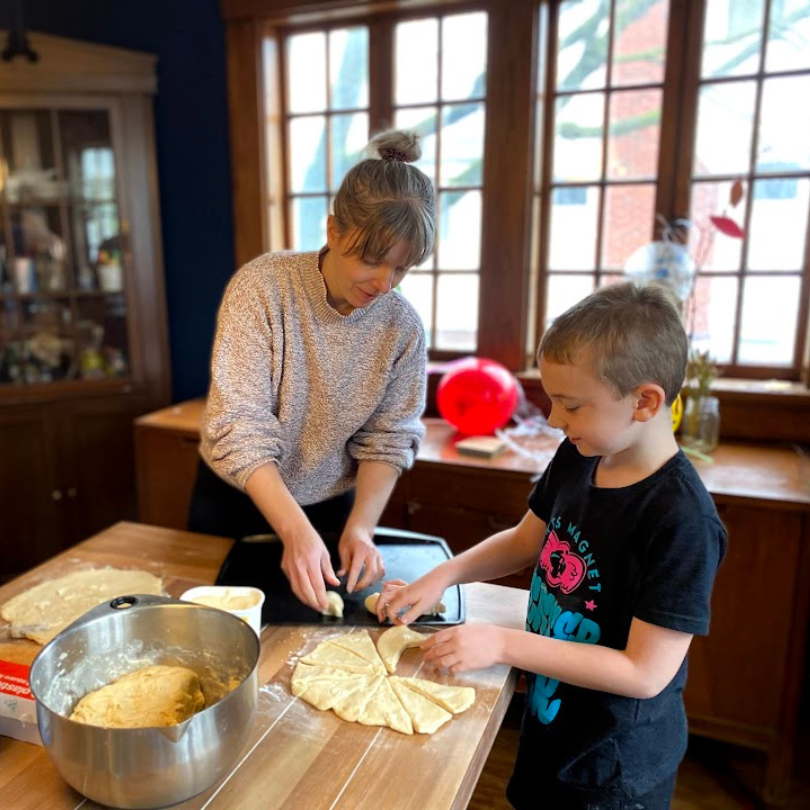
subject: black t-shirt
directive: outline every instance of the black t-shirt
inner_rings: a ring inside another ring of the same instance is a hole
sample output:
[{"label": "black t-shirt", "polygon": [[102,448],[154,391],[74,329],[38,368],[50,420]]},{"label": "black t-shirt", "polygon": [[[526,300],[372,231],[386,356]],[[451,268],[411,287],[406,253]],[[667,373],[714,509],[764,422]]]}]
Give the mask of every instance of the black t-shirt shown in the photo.
[{"label": "black t-shirt", "polygon": [[[625,649],[633,617],[662,627],[697,635],[708,634],[711,592],[716,571],[726,549],[726,534],[713,502],[689,460],[681,451],[647,479],[623,488],[599,488],[593,484],[599,457],[584,457],[566,439],[529,497],[529,508],[548,525],[532,580],[526,630],[547,636]],[[528,689],[516,767],[507,791],[508,800],[518,809],[550,808],[611,810],[651,790],[674,773],[685,752],[687,734],[682,695],[687,669],[685,660],[670,684],[657,697],[641,700],[574,686],[528,672]]]}]

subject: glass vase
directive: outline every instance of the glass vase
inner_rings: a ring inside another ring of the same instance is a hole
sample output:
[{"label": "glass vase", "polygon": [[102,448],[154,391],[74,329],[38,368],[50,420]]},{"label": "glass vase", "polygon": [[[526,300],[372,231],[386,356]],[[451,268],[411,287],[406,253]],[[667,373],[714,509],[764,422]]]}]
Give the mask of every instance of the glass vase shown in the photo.
[{"label": "glass vase", "polygon": [[683,445],[704,453],[711,453],[717,446],[719,439],[720,416],[718,396],[687,397],[682,423],[681,440]]}]

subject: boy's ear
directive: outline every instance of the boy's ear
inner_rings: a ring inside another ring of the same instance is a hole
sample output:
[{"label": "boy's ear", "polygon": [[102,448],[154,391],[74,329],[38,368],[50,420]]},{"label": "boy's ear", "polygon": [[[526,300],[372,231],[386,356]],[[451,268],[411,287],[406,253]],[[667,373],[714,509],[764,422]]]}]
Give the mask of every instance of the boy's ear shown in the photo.
[{"label": "boy's ear", "polygon": [[644,422],[648,421],[657,415],[662,408],[666,407],[666,398],[664,390],[660,385],[653,383],[645,383],[637,388],[635,394],[635,407],[633,417],[635,421]]}]

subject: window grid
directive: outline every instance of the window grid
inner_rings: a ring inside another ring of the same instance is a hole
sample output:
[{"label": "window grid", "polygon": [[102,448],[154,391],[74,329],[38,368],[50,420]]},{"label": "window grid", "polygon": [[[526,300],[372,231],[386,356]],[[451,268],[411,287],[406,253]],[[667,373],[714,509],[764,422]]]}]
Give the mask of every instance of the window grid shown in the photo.
[{"label": "window grid", "polygon": [[[472,94],[464,98],[445,98],[442,94],[444,64],[443,37],[446,18],[454,15],[446,14],[422,19],[436,19],[438,24],[437,47],[436,98],[432,101],[392,104],[395,121],[398,113],[432,107],[435,113],[435,161],[431,179],[434,185],[435,197],[436,238],[433,253],[420,268],[414,268],[411,273],[422,276],[429,275],[432,289],[429,322],[424,324],[429,347],[434,356],[438,356],[446,346],[440,345],[441,331],[439,321],[440,285],[442,278],[456,276],[461,273],[480,276],[480,252],[478,267],[461,270],[440,267],[439,263],[442,241],[441,225],[444,214],[443,207],[446,194],[462,194],[466,192],[483,192],[483,184],[441,184],[445,113],[448,109],[460,104],[481,104],[486,117],[486,90],[481,94]],[[475,351],[477,344],[477,330],[470,336],[469,351]]]},{"label": "window grid", "polygon": [[[612,129],[611,112],[615,98],[627,93],[658,92],[662,97],[654,117],[660,123],[663,104],[664,81],[617,82],[615,58],[617,27],[617,0],[611,0],[608,14],[609,28],[605,58],[606,75],[603,87],[580,89],[564,89],[564,79],[556,75],[560,45],[559,26],[560,7],[566,5],[564,1],[552,6],[550,18],[552,37],[551,57],[547,64],[548,106],[537,114],[546,118],[545,141],[545,170],[540,188],[535,189],[535,206],[540,212],[540,267],[545,269],[543,284],[540,295],[543,317],[537,332],[538,340],[545,324],[576,300],[563,300],[554,308],[552,291],[555,281],[575,286],[569,296],[581,296],[601,285],[618,280],[623,268],[614,264],[604,264],[607,225],[606,212],[607,199],[612,190],[646,187],[651,189],[658,210],[658,179],[654,173],[625,180],[609,176],[609,154]],[[596,97],[603,98],[601,122],[601,170],[597,180],[555,180],[554,147],[558,139],[559,101],[563,99],[584,99]],[[591,190],[597,194],[591,267],[584,265],[563,269],[554,266],[551,252],[552,222],[556,199],[567,194],[571,200]],[[653,235],[655,224],[653,216],[649,222],[649,239]],[[542,153],[537,151],[537,160],[543,161]],[[542,107],[542,95],[537,104]]]},{"label": "window grid", "polygon": [[[763,121],[763,97],[766,80],[775,78],[810,77],[810,68],[768,71],[766,60],[774,0],[768,0],[763,4],[762,35],[758,50],[758,69],[730,76],[699,77],[697,98],[704,89],[730,87],[753,81],[755,86],[751,139],[747,170],[736,174],[725,174],[698,172],[695,166],[691,166],[690,177],[693,198],[702,185],[743,181],[746,195],[740,205],[742,217],[734,213],[747,237],[742,238],[739,263],[736,268],[705,268],[712,279],[732,279],[736,284],[730,358],[725,365],[726,373],[733,375],[761,371],[755,376],[772,375],[774,366],[783,366],[791,376],[801,369],[803,350],[807,338],[808,296],[810,289],[808,270],[810,251],[810,239],[806,238],[800,267],[794,270],[779,268],[757,271],[749,268],[752,219],[757,183],[765,180],[810,181],[810,170],[767,172],[758,169],[759,140]],[[757,280],[786,279],[795,279],[799,286],[799,305],[797,309],[793,351],[789,361],[764,363],[746,362],[740,356],[744,337],[742,333],[746,287],[748,283]],[[721,237],[713,235],[707,258],[707,265],[711,260],[711,251]],[[804,231],[810,235],[810,215]],[[706,343],[703,348],[712,348]]]}]

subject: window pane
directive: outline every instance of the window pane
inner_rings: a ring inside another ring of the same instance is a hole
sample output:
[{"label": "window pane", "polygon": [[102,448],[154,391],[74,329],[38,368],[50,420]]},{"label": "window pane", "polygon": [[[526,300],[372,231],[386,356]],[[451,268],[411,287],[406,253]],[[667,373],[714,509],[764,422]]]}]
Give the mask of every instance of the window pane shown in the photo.
[{"label": "window pane", "polygon": [[355,109],[368,107],[368,29],[364,27],[333,30],[329,35],[330,74],[330,105],[332,109]]},{"label": "window pane", "polygon": [[708,0],[704,33],[704,45],[701,75],[705,77],[717,77],[745,75],[757,72],[759,68],[764,16],[764,0]]},{"label": "window pane", "polygon": [[483,103],[469,103],[461,105],[448,105],[443,109],[441,177],[440,182],[442,186],[463,185],[480,185],[482,181],[482,167],[484,143],[485,112]]},{"label": "window pane", "polygon": [[549,270],[595,270],[595,253],[599,191],[599,187],[563,187],[554,189],[551,196],[549,262]]},{"label": "window pane", "polygon": [[810,169],[810,103],[810,76],[766,79],[763,84],[762,103],[758,144],[757,167],[759,171],[780,171],[797,169],[802,170]]},{"label": "window pane", "polygon": [[326,242],[327,197],[292,198],[291,205],[293,250],[303,251],[314,250],[319,250]]},{"label": "window pane", "polygon": [[770,26],[765,63],[767,72],[810,68],[810,2],[806,0],[794,0],[787,3],[774,2],[771,8]]},{"label": "window pane", "polygon": [[564,2],[560,4],[558,25],[559,39],[559,48],[557,60],[557,89],[562,90],[578,90],[604,87],[606,82],[609,27],[609,17],[605,12],[606,4],[601,0],[581,0],[581,2]]},{"label": "window pane", "polygon": [[667,28],[669,11],[669,0],[641,3],[636,0],[616,0],[616,31],[614,36],[611,84],[618,85],[664,82]]},{"label": "window pane", "polygon": [[395,126],[400,129],[407,129],[415,131],[421,135],[420,144],[422,151],[421,159],[413,163],[436,183],[436,141],[438,110],[434,107],[399,109],[395,114]]},{"label": "window pane", "polygon": [[[710,222],[710,216],[723,213],[731,191],[732,182],[702,182],[693,184],[690,205],[692,227],[689,233],[689,242],[690,252],[700,266],[700,272],[704,273],[716,271],[735,271],[740,269],[743,241],[719,233]],[[732,215],[736,220],[742,217],[744,212],[735,210]]]},{"label": "window pane", "polygon": [[327,87],[326,76],[326,39],[323,33],[318,32],[291,36],[287,40],[287,108],[289,113],[298,113],[325,110],[327,105],[326,92]]},{"label": "window pane", "polygon": [[446,350],[475,351],[477,346],[478,303],[479,299],[479,280],[477,274],[443,274],[438,277],[437,294],[436,348]]},{"label": "window pane", "polygon": [[656,177],[659,151],[661,107],[663,94],[658,90],[619,92],[612,94],[610,104],[608,159],[607,175],[609,179],[651,179]]},{"label": "window pane", "polygon": [[594,277],[590,275],[563,275],[551,274],[548,278],[545,323],[549,325],[557,317],[593,291],[594,287]]},{"label": "window pane", "polygon": [[395,104],[399,105],[430,102],[437,101],[438,83],[438,19],[432,18],[397,24],[395,38]]},{"label": "window pane", "polygon": [[629,257],[634,251],[651,240],[655,213],[655,186],[651,184],[643,185],[621,186],[608,187],[605,191],[604,222],[601,270],[622,268]]},{"label": "window pane", "polygon": [[744,287],[739,353],[739,363],[744,364],[759,364],[773,366],[788,366],[792,364],[797,323],[800,284],[798,276],[781,278],[765,277],[753,277],[745,280]]},{"label": "window pane", "polygon": [[556,108],[553,164],[555,181],[584,181],[600,179],[602,174],[602,149],[604,106],[604,94],[589,94],[581,96],[564,96],[557,99]]},{"label": "window pane", "polygon": [[703,86],[699,95],[694,172],[698,176],[745,173],[749,170],[756,84],[752,81]]},{"label": "window pane", "polygon": [[331,189],[337,189],[347,171],[361,159],[363,150],[369,139],[368,113],[357,113],[349,115],[336,115],[331,118],[331,144],[332,168]]},{"label": "window pane", "polygon": [[440,215],[438,248],[438,265],[443,270],[461,270],[478,269],[480,265],[481,196],[479,191],[440,193],[439,198],[439,209]]},{"label": "window pane", "polygon": [[412,271],[406,275],[399,288],[401,292],[415,307],[425,328],[428,347],[432,347],[432,318],[433,296],[433,276],[425,273],[416,273]]},{"label": "window pane", "polygon": [[808,216],[808,201],[810,197],[810,179],[777,179],[757,180],[753,185],[752,212],[748,230],[748,247],[747,266],[749,270],[801,270],[804,262]]},{"label": "window pane", "polygon": [[442,80],[441,97],[445,100],[454,100],[484,97],[486,88],[487,26],[487,16],[484,12],[445,16],[442,27]]},{"label": "window pane", "polygon": [[685,321],[691,344],[699,351],[709,351],[713,359],[720,364],[731,362],[738,283],[735,277],[698,277],[695,284],[693,300],[687,302]]},{"label": "window pane", "polygon": [[289,124],[289,137],[291,188],[292,193],[323,191],[327,190],[325,134],[325,116],[313,116],[292,119]]}]

